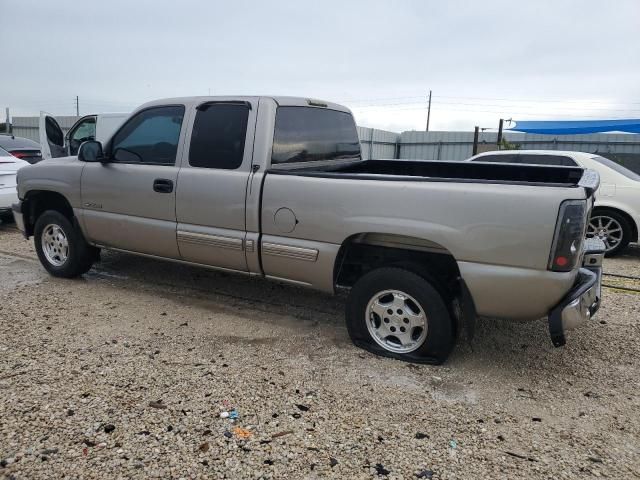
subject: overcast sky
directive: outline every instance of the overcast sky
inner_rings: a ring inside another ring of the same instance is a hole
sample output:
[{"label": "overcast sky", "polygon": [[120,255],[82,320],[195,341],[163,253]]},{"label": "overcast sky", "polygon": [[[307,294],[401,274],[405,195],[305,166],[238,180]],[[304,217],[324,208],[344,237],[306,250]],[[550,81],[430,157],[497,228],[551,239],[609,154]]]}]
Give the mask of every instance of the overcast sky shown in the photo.
[{"label": "overcast sky", "polygon": [[83,1],[0,0],[0,108],[10,107],[13,115],[31,114],[44,110],[60,115],[75,114],[75,95],[79,96],[81,114],[111,111],[129,111],[147,100],[181,95],[256,94],[298,95],[337,101],[352,107],[358,124],[397,131],[425,129],[427,91],[433,90],[431,130],[470,130],[475,125],[495,128],[499,118],[552,119],[640,118],[640,0],[512,1],[348,1],[241,1],[135,0]]}]

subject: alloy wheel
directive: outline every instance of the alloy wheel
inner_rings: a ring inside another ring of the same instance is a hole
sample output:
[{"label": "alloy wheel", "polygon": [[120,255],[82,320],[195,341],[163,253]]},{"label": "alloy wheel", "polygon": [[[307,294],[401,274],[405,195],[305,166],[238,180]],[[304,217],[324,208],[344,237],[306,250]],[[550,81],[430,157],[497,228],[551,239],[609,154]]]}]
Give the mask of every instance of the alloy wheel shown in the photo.
[{"label": "alloy wheel", "polygon": [[587,230],[587,238],[597,238],[603,241],[608,252],[614,249],[622,242],[624,233],[623,229],[619,222],[615,219],[606,215],[599,215],[591,218]]},{"label": "alloy wheel", "polygon": [[426,313],[420,304],[411,296],[399,290],[385,290],[375,294],[371,299],[366,307],[365,318],[368,330],[375,342],[385,349],[397,353],[409,353],[419,348],[424,342],[427,336],[428,324]]}]

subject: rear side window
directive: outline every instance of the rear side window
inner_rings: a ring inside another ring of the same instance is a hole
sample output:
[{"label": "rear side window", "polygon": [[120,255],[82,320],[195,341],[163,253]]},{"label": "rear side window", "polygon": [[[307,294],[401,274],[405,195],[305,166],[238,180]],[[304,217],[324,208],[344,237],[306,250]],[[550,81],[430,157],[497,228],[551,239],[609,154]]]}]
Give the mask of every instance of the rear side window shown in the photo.
[{"label": "rear side window", "polygon": [[193,127],[189,152],[189,164],[194,167],[225,169],[237,169],[241,165],[243,160],[249,109],[248,105],[235,104],[215,103],[198,107]]},{"label": "rear side window", "polygon": [[577,166],[577,163],[569,157],[560,155],[519,154],[506,154],[502,155],[488,155],[476,159],[476,161],[486,162],[501,163],[529,164],[536,165],[565,166]]},{"label": "rear side window", "polygon": [[608,167],[630,179],[637,181],[640,181],[640,174],[630,170],[618,163],[607,158],[600,156],[596,156],[591,158],[599,163]]},{"label": "rear side window", "polygon": [[127,163],[141,163],[161,165],[174,165],[176,157],[179,138],[184,112],[184,106],[165,106],[151,108],[138,113],[124,124],[114,137],[112,143],[113,161]]},{"label": "rear side window", "polygon": [[490,155],[484,156],[474,159],[474,161],[482,162],[501,163],[523,163],[518,161],[517,155],[512,155],[506,154],[504,155]]},{"label": "rear side window", "polygon": [[278,107],[276,117],[273,149],[272,156],[272,164],[319,161],[342,159],[360,159],[360,145],[354,121],[351,115],[345,112],[321,108],[307,107]]}]

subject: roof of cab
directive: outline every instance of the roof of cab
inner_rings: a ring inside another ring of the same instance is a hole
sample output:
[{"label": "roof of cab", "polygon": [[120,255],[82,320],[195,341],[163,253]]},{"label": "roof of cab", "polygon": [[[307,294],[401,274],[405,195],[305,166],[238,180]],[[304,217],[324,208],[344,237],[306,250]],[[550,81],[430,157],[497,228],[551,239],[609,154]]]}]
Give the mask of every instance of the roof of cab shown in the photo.
[{"label": "roof of cab", "polygon": [[148,102],[137,108],[136,111],[153,106],[175,104],[182,104],[189,105],[220,101],[256,101],[265,99],[269,99],[273,101],[279,106],[300,106],[326,108],[351,113],[347,107],[339,104],[310,97],[272,96],[255,96],[229,95],[227,96],[200,96],[180,97],[160,99]]}]

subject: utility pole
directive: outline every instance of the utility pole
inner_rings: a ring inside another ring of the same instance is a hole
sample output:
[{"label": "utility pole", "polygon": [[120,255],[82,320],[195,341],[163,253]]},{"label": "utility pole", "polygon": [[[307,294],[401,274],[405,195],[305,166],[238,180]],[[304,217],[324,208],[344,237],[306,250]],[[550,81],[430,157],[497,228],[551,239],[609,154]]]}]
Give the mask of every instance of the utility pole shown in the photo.
[{"label": "utility pole", "polygon": [[476,155],[478,152],[479,131],[479,126],[476,126],[474,131],[474,135],[473,146],[472,155]]},{"label": "utility pole", "polygon": [[76,96],[76,116],[79,116],[79,98],[80,97]]},{"label": "utility pole", "polygon": [[428,99],[428,113],[426,126],[426,130],[428,133],[429,129],[430,118],[431,104],[432,96],[432,92],[430,89]]},{"label": "utility pole", "polygon": [[9,134],[11,133],[10,124],[10,112],[9,107],[6,107],[6,117],[5,130],[7,134]]},{"label": "utility pole", "polygon": [[497,143],[498,149],[501,149],[502,140],[503,136],[503,128],[504,120],[502,119],[499,120],[499,125],[497,139]]}]

